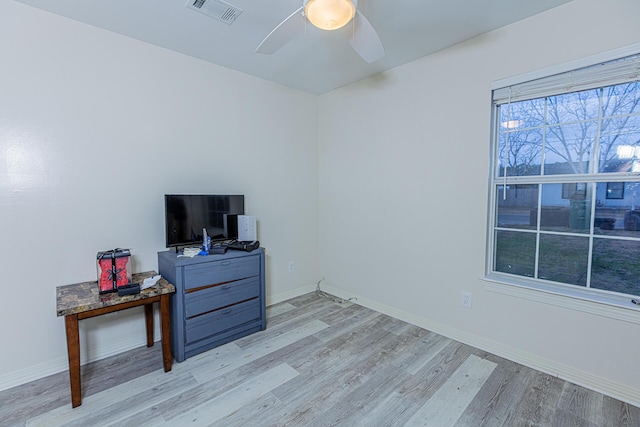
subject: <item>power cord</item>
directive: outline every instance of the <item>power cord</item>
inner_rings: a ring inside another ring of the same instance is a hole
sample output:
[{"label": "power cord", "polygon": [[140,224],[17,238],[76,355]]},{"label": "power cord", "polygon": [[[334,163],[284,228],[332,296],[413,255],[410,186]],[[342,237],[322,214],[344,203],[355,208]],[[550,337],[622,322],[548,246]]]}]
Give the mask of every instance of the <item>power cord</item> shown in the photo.
[{"label": "power cord", "polygon": [[328,299],[333,302],[342,304],[353,300],[357,300],[357,298],[356,297],[352,297],[348,299],[346,299],[334,298],[332,295],[328,294],[321,290],[320,283],[326,279],[324,277],[317,282],[316,290],[316,294],[323,297]]}]

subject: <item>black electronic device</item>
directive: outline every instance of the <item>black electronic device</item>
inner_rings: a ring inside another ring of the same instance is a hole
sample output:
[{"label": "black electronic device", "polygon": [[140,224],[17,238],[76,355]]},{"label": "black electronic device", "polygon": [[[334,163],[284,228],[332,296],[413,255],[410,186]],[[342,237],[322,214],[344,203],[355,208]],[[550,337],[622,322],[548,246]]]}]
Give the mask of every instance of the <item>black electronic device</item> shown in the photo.
[{"label": "black electronic device", "polygon": [[229,243],[226,245],[228,249],[236,250],[240,250],[248,252],[250,252],[260,247],[260,245],[259,241],[236,241]]},{"label": "black electronic device", "polygon": [[237,239],[238,235],[237,216],[244,214],[244,195],[165,195],[165,217],[166,247],[191,246],[201,246],[203,242],[203,229],[205,229],[212,242]]},{"label": "black electronic device", "polygon": [[127,285],[123,286],[117,288],[118,294],[120,296],[139,294],[140,292],[140,286],[141,285],[132,283]]},{"label": "black electronic device", "polygon": [[209,254],[224,254],[226,253],[228,248],[226,244],[216,244],[212,246],[209,251]]}]

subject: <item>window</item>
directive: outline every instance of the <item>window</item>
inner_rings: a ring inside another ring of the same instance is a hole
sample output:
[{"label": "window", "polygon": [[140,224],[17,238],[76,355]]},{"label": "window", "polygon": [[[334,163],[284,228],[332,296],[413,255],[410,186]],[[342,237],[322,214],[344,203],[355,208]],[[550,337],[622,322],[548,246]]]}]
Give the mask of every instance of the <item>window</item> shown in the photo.
[{"label": "window", "polygon": [[512,85],[496,88],[493,92],[492,165],[490,196],[490,227],[488,247],[488,276],[502,282],[597,300],[604,296],[629,301],[640,295],[640,54]]}]

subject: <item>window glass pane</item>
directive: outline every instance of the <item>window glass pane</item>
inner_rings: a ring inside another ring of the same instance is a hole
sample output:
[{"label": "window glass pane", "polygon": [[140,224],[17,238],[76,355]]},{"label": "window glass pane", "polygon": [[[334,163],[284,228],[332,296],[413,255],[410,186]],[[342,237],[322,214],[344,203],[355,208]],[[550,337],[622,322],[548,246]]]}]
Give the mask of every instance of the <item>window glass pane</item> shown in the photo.
[{"label": "window glass pane", "polygon": [[592,260],[591,283],[591,287],[595,288],[639,296],[640,294],[640,262],[638,262],[638,255],[640,252],[640,242],[636,241],[632,241],[600,238],[594,240]]},{"label": "window glass pane", "polygon": [[603,89],[603,116],[606,117],[631,114],[638,111],[640,104],[640,82],[634,82],[632,83],[623,84],[607,87]]},{"label": "window glass pane", "polygon": [[599,172],[640,172],[640,115],[635,115],[631,116],[619,117],[603,120],[600,141],[600,163]]},{"label": "window glass pane", "polygon": [[561,183],[557,184],[546,184],[542,185],[542,189],[540,223],[540,230],[551,231],[581,233],[587,233],[590,229],[591,201],[590,190],[591,186],[586,183]]},{"label": "window glass pane", "polygon": [[573,123],[586,120],[597,119],[599,116],[598,112],[599,106],[599,89],[580,91],[551,97],[547,97],[547,110],[546,123],[550,125],[556,124]]},{"label": "window glass pane", "polygon": [[532,233],[496,230],[495,260],[495,271],[530,277],[534,277],[535,262],[536,235]]},{"label": "window glass pane", "polygon": [[536,229],[537,222],[538,190],[539,186],[535,184],[533,185],[508,185],[506,188],[506,199],[503,195],[504,188],[502,185],[498,186],[497,199],[497,226],[507,228]]},{"label": "window glass pane", "polygon": [[544,163],[545,165],[544,174],[548,175],[587,173],[589,170],[589,161],[597,134],[597,121],[586,122],[556,126],[551,126],[547,128],[544,154],[545,158]]},{"label": "window glass pane", "polygon": [[596,202],[594,226],[594,233],[604,235],[633,237],[640,238],[640,183],[610,182],[605,183],[601,182],[596,184]]},{"label": "window glass pane", "polygon": [[[500,133],[499,140],[498,158],[496,164],[498,165],[497,176],[504,176],[505,161],[507,168],[507,176],[517,176],[540,175],[541,171],[542,151],[542,142],[541,129],[526,129]],[[507,142],[507,134],[509,139]]]},{"label": "window glass pane", "polygon": [[500,130],[504,131],[508,129],[541,127],[544,122],[544,109],[545,99],[543,98],[529,100],[516,102],[509,104],[504,104],[500,106]]},{"label": "window glass pane", "polygon": [[589,239],[585,237],[540,234],[540,248],[538,277],[542,279],[581,286],[586,286]]}]

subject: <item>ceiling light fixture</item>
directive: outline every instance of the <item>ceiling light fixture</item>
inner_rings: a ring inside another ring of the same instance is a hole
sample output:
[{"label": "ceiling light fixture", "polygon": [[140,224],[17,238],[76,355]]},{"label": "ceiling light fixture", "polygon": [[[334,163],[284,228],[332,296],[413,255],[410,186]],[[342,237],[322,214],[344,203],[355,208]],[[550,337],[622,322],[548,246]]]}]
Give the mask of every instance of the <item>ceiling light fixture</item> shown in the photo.
[{"label": "ceiling light fixture", "polygon": [[325,30],[333,30],[343,27],[353,20],[353,29],[349,37],[349,42],[358,55],[369,64],[385,56],[385,51],[379,36],[374,28],[365,16],[358,9],[358,0],[298,0],[301,4],[299,8],[294,11],[271,31],[257,47],[255,52],[263,54],[272,54],[285,45],[306,27],[308,21],[318,28]]},{"label": "ceiling light fixture", "polygon": [[354,18],[356,8],[352,0],[309,0],[304,7],[304,12],[306,16],[313,25],[324,30],[333,30],[341,28]]}]

